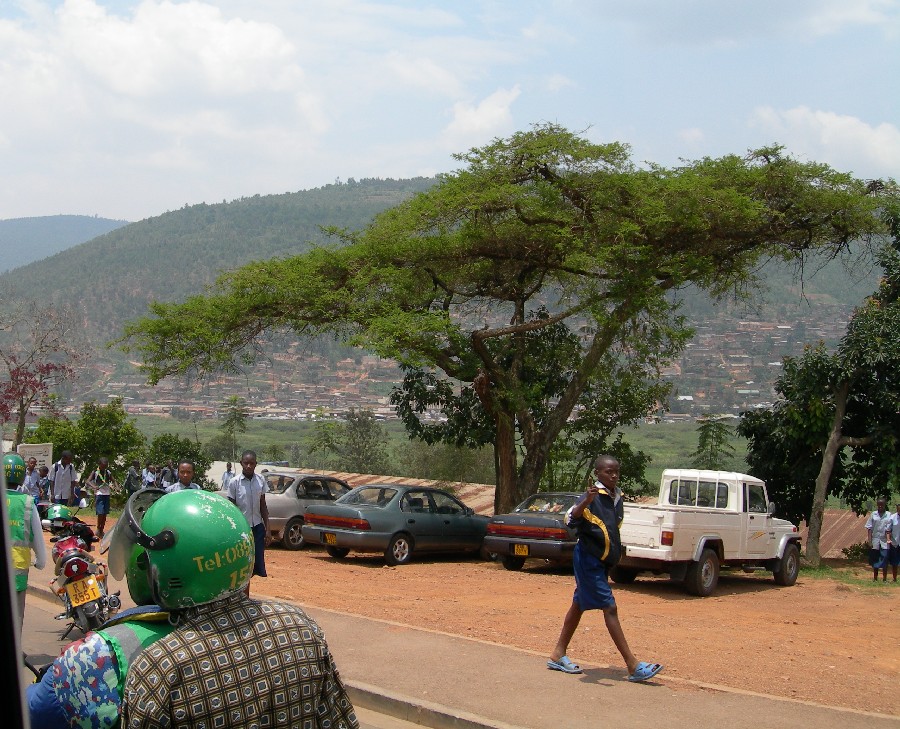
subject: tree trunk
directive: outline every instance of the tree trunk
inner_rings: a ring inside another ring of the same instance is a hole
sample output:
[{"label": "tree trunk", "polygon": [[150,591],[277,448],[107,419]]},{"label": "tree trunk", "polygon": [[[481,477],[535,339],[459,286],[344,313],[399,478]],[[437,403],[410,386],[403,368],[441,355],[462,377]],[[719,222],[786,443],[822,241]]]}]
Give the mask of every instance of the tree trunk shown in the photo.
[{"label": "tree trunk", "polygon": [[19,406],[17,413],[17,417],[16,428],[12,445],[12,452],[16,452],[17,446],[23,442],[24,438],[28,408],[27,405],[23,407]]},{"label": "tree trunk", "polygon": [[495,411],[496,434],[495,443],[495,456],[497,467],[497,482],[495,490],[494,509],[496,514],[510,512],[522,499],[518,497],[517,480],[517,463],[515,443],[515,431],[514,418],[511,414]]},{"label": "tree trunk", "polygon": [[842,425],[845,414],[850,387],[849,381],[844,381],[835,389],[835,411],[832,426],[823,454],[820,470],[816,479],[809,523],[806,550],[806,557],[811,566],[818,567],[821,561],[819,545],[824,514],[824,508],[828,493],[828,487],[835,460],[842,447],[846,444],[842,434]]}]

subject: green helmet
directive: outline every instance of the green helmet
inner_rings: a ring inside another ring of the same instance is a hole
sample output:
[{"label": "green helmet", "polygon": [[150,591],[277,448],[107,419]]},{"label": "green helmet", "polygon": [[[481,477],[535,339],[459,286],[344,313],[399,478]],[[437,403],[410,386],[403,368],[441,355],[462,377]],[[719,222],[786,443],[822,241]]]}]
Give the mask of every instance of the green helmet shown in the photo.
[{"label": "green helmet", "polygon": [[3,462],[6,480],[7,485],[14,485],[18,486],[24,482],[26,469],[25,463],[21,456],[15,453],[9,453],[3,456]]},{"label": "green helmet", "polygon": [[60,504],[54,504],[49,507],[47,511],[47,519],[52,520],[67,520],[72,518],[72,510],[67,506]]},{"label": "green helmet", "polygon": [[129,498],[123,518],[117,524],[109,544],[109,567],[114,576],[131,560],[134,544],[142,546],[147,555],[149,579],[154,602],[166,609],[182,609],[219,600],[244,590],[249,583],[253,568],[255,547],[252,532],[245,517],[233,503],[216,494],[199,490],[184,490],[167,494],[155,489],[143,489]]},{"label": "green helmet", "polygon": [[155,604],[148,572],[149,564],[145,549],[139,545],[135,545],[126,568],[126,580],[130,596],[137,606]]}]

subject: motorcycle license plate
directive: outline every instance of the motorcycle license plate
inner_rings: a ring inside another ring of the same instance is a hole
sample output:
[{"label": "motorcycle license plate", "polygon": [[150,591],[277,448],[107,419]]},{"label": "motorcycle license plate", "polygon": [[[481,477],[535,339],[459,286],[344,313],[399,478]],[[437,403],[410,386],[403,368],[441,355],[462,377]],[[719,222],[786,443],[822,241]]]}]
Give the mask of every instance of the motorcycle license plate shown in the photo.
[{"label": "motorcycle license plate", "polygon": [[525,544],[513,544],[513,552],[515,556],[529,556],[529,545]]},{"label": "motorcycle license plate", "polygon": [[96,579],[93,575],[83,579],[66,584],[66,590],[73,608],[91,601],[100,599],[101,593]]},{"label": "motorcycle license plate", "polygon": [[335,534],[326,532],[324,535],[326,544],[334,546],[337,544],[337,539]]}]

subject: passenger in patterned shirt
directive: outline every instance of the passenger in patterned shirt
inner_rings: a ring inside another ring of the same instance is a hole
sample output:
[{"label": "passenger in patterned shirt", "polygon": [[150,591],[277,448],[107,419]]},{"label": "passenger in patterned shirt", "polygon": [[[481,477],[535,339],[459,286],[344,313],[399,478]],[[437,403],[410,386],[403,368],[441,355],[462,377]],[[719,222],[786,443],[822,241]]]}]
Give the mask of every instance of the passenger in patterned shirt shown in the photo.
[{"label": "passenger in patterned shirt", "polygon": [[56,729],[60,727],[74,727],[78,729],[90,729],[119,726],[123,688],[129,665],[142,650],[172,630],[168,614],[153,604],[144,549],[135,546],[126,573],[128,591],[137,606],[118,613],[100,628],[71,643],[48,668],[40,681],[27,687],[27,698],[31,729]]},{"label": "passenger in patterned shirt", "polygon": [[247,521],[236,506],[218,495],[200,490],[185,489],[159,498],[158,490],[144,490],[131,497],[110,541],[109,568],[113,576],[119,576],[134,544],[145,546],[154,597],[162,608],[168,610],[175,629],[143,651],[130,665],[125,684],[122,726],[137,729],[164,727],[302,727],[312,729],[358,729],[358,722],[320,628],[300,607],[287,603],[249,598],[244,592],[254,565],[254,539]]}]

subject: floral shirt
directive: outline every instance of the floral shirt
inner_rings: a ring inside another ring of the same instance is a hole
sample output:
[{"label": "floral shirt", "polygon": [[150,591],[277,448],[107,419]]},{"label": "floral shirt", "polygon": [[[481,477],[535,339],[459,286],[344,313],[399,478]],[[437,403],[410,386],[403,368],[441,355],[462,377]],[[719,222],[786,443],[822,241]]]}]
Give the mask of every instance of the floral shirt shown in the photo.
[{"label": "floral shirt", "polygon": [[358,729],[358,722],[320,628],[301,608],[290,604],[250,599],[241,592],[233,597],[181,612],[177,629],[145,650],[131,666],[126,681],[122,727],[139,728],[174,727],[190,728],[287,726],[308,729]]}]

